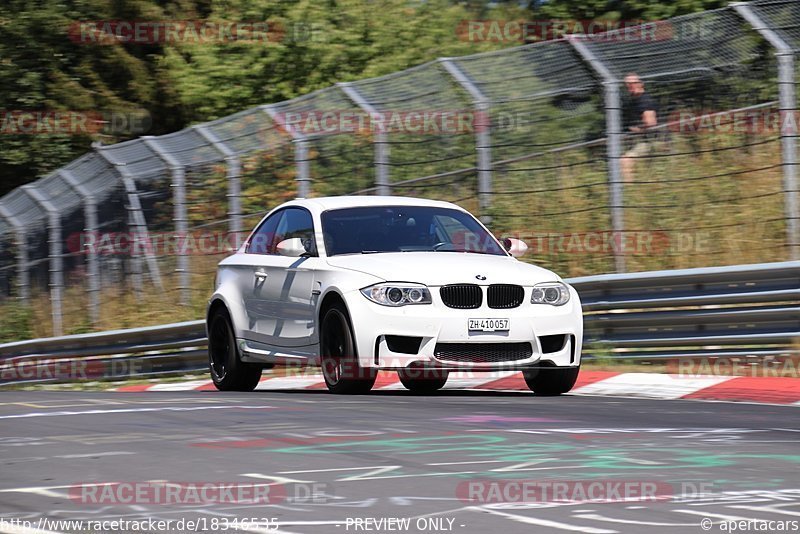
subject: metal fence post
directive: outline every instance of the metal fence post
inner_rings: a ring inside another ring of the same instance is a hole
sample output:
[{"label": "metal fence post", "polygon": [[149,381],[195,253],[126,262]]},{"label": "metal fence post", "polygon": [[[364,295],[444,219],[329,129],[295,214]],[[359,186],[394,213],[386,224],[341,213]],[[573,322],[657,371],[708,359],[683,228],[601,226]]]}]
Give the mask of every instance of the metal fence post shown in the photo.
[{"label": "metal fence post", "polygon": [[306,198],[310,196],[310,174],[308,154],[308,140],[304,137],[294,139],[295,147],[295,164],[297,171],[297,190],[298,198]]},{"label": "metal fence post", "polygon": [[241,193],[241,171],[242,167],[240,158],[235,154],[226,158],[227,166],[228,192],[229,202],[229,230],[234,237],[234,247],[237,251],[243,241],[243,230],[244,232]]},{"label": "metal fence post", "polygon": [[[389,145],[387,132],[381,126],[374,134],[373,142],[374,148],[375,186],[375,190],[378,195],[391,195],[389,167]],[[369,103],[353,85],[349,83],[338,83],[337,86],[344,92],[347,97],[363,111],[375,119],[370,122],[381,125],[385,122],[380,120],[381,114],[373,105]]]},{"label": "metal fence post", "polygon": [[38,190],[31,185],[22,185],[22,190],[47,212],[48,216],[49,238],[48,236],[49,255],[50,291],[51,311],[54,337],[63,335],[63,290],[64,280],[63,276],[62,235],[61,215],[57,208]]},{"label": "metal fence post", "polygon": [[797,149],[796,145],[798,136],[796,119],[797,107],[794,74],[795,72],[793,51],[778,53],[780,104],[780,115],[785,120],[787,113],[792,117],[792,121],[782,120],[781,134],[785,199],[785,210],[787,222],[787,243],[789,247],[789,257],[793,260],[800,260],[800,203],[797,179]]},{"label": "metal fence post", "polygon": [[193,128],[216,149],[221,154],[225,157],[227,167],[229,232],[233,235],[235,247],[237,250],[241,244],[243,226],[241,200],[241,162],[239,156],[224,143],[209,129],[206,126],[198,125]]},{"label": "metal fence post", "polygon": [[487,224],[491,223],[491,217],[490,213],[492,202],[493,184],[489,111],[491,106],[489,100],[475,83],[453,62],[452,58],[440,58],[439,60],[445,69],[471,96],[474,100],[473,105],[477,116],[474,122],[477,159],[479,213],[483,222]]},{"label": "metal fence post", "polygon": [[0,204],[0,215],[7,219],[11,225],[15,228],[15,243],[17,250],[17,261],[16,259],[17,275],[16,283],[17,289],[17,298],[24,302],[29,301],[30,291],[30,280],[28,268],[29,264],[29,254],[26,228],[8,211],[6,207]]},{"label": "metal fence post", "polygon": [[[96,247],[93,245],[81,252],[86,254],[87,260],[87,280],[89,304],[89,313],[90,321],[94,327],[99,324],[99,314],[100,274]],[[69,171],[63,169],[57,172],[61,177],[83,200],[85,223],[84,232],[94,234],[98,229],[97,202],[91,191],[79,182],[77,178]]]},{"label": "metal fence post", "polygon": [[124,175],[122,178],[127,194],[128,203],[127,207],[128,213],[128,219],[127,223],[132,235],[132,246],[131,253],[133,269],[133,282],[137,297],[140,301],[144,292],[142,276],[142,256],[149,248],[144,240],[143,235],[147,233],[136,214],[142,211],[141,204],[134,180]]},{"label": "metal fence post", "polygon": [[291,135],[295,149],[295,156],[297,191],[298,198],[306,198],[310,196],[311,192],[311,183],[308,154],[308,138],[283,120],[275,109],[269,105],[264,105],[259,108],[265,113],[277,124],[278,124]]},{"label": "metal fence post", "polygon": [[29,261],[29,251],[27,230],[22,229],[18,229],[15,235],[18,249],[17,251],[18,297],[24,302],[28,302],[30,297],[30,282]]},{"label": "metal fence post", "polygon": [[786,236],[790,260],[800,260],[800,203],[797,179],[797,103],[795,83],[794,49],[780,35],[769,27],[747,3],[735,3],[730,4],[738,14],[775,48],[778,66],[779,111],[781,122],[782,163],[785,200]]},{"label": "metal fence post", "polygon": [[173,196],[174,210],[173,216],[177,237],[182,241],[178,251],[178,261],[177,270],[179,274],[179,281],[180,303],[185,306],[191,305],[191,293],[190,270],[189,258],[187,249],[188,229],[188,219],[186,207],[186,197],[185,170],[183,166],[172,167],[173,184],[174,190]]},{"label": "metal fence post", "polygon": [[146,136],[142,141],[157,154],[169,167],[172,173],[173,201],[173,219],[176,235],[179,241],[177,271],[179,275],[179,282],[180,304],[186,306],[191,304],[190,266],[187,248],[188,230],[188,219],[186,207],[186,193],[185,168],[174,156],[166,151],[158,142],[156,138]]},{"label": "metal fence post", "polygon": [[[606,123],[609,195],[611,225],[615,236],[619,236],[625,231],[624,216],[624,194],[621,176],[622,134],[620,87],[619,81],[583,41],[583,36],[573,36],[567,40],[583,60],[603,79]],[[620,247],[614,247],[614,259],[616,272],[626,272],[626,263],[624,253]]]},{"label": "metal fence post", "polygon": [[151,278],[156,287],[163,291],[163,286],[158,265],[148,238],[147,224],[144,215],[135,181],[125,169],[124,164],[119,164],[112,160],[101,148],[99,144],[93,144],[96,153],[111,165],[119,177],[125,189],[128,202],[128,225],[133,235],[132,253],[134,268],[134,286],[137,292],[137,298],[141,299],[143,289],[141,259],[143,255],[147,262]]}]

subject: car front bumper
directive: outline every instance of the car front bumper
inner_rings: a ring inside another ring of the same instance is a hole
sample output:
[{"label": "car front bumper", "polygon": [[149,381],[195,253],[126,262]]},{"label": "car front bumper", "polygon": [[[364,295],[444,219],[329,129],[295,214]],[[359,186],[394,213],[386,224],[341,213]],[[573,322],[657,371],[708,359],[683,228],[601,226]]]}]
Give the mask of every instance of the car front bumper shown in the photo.
[{"label": "car front bumper", "polygon": [[[520,307],[509,309],[490,309],[484,304],[478,309],[455,309],[445,306],[439,297],[438,288],[432,287],[431,292],[433,303],[424,305],[410,305],[396,308],[375,304],[356,291],[346,294],[346,303],[351,317],[360,366],[384,369],[400,369],[418,366],[457,370],[489,371],[521,369],[543,365],[570,367],[580,365],[583,323],[580,301],[576,291],[570,287],[571,300],[562,307],[530,303],[532,287],[525,287],[525,299]],[[509,330],[505,332],[469,332],[468,325],[469,318],[492,319],[509,319]],[[550,346],[542,340],[542,336],[564,336],[564,345]],[[521,359],[518,347],[530,343],[530,355]],[[398,351],[397,339],[412,347]]]}]

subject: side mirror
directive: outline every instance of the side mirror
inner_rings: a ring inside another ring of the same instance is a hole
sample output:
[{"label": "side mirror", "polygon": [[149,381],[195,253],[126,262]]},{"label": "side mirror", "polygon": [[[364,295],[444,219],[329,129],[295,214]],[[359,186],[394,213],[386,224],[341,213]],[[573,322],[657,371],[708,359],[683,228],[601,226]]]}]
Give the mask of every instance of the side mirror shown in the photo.
[{"label": "side mirror", "polygon": [[512,238],[504,238],[502,241],[504,248],[515,258],[523,256],[527,251],[528,247],[524,241],[518,239]]},{"label": "side mirror", "polygon": [[276,247],[278,253],[283,256],[294,257],[300,257],[308,253],[303,244],[303,240],[300,238],[292,238],[281,241]]}]

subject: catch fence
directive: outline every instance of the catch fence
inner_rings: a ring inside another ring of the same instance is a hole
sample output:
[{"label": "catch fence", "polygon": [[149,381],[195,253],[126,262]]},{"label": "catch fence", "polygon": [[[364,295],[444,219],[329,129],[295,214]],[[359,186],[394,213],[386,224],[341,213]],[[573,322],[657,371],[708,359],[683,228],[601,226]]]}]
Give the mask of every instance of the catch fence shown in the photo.
[{"label": "catch fence", "polygon": [[[167,314],[196,316],[210,290],[216,262],[237,247],[246,231],[270,208],[293,197],[351,194],[398,194],[455,201],[479,215],[498,236],[518,236],[530,245],[529,260],[568,276],[779,261],[800,258],[797,173],[797,53],[800,48],[800,2],[761,0],[644,25],[640,32],[579,35],[463,57],[444,58],[379,78],[343,83],[286,102],[264,105],[164,136],[145,137],[109,146],[96,145],[91,152],[34,183],[18,188],[0,200],[0,299],[30,301],[47,288],[52,327],[40,335],[125,326],[112,320],[122,307],[142,309],[132,327],[164,321]],[[624,80],[635,73],[657,105],[658,126],[642,136],[629,130],[638,119]]]}]

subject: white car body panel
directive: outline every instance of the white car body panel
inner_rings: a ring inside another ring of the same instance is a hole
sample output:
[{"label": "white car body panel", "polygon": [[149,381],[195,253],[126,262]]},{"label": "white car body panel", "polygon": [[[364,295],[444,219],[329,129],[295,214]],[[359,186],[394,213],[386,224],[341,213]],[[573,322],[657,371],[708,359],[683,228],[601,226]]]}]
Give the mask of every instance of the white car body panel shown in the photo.
[{"label": "white car body panel", "polygon": [[[307,209],[313,218],[318,257],[295,257],[247,253],[245,244],[236,253],[220,262],[215,289],[208,307],[222,304],[228,308],[243,361],[303,365],[319,365],[319,333],[317,329],[322,304],[332,292],[343,300],[349,313],[360,366],[394,370],[412,364],[424,364],[453,369],[488,370],[522,368],[545,360],[558,367],[579,366],[583,331],[582,310],[577,292],[570,287],[570,301],[561,306],[530,303],[533,285],[544,282],[564,282],[555,273],[508,256],[478,254],[466,252],[406,252],[326,256],[320,216],[325,210],[364,206],[435,206],[466,211],[450,203],[398,197],[331,197],[291,201],[277,208],[265,217],[284,207],[297,206]],[[485,363],[452,362],[434,357],[436,343],[498,343],[531,342],[534,354],[525,360]],[[430,289],[432,304],[393,307],[379,305],[361,294],[360,289],[382,282],[402,282],[424,284]],[[453,309],[444,304],[439,293],[440,286],[461,283],[478,284],[484,291],[484,303],[479,309]],[[486,287],[492,284],[514,284],[524,287],[524,299],[520,306],[507,309],[490,309],[485,303]],[[471,318],[511,320],[508,332],[469,332],[466,323]],[[422,338],[417,355],[391,352],[386,335]],[[538,336],[566,334],[567,344],[560,350],[543,355]]]},{"label": "white car body panel", "polygon": [[386,281],[405,282],[414,282],[422,279],[427,286],[439,286],[456,283],[477,283],[476,276],[480,274],[490,277],[494,280],[481,281],[479,285],[485,285],[513,280],[524,280],[526,285],[533,285],[541,282],[562,281],[548,270],[521,262],[511,257],[493,256],[465,253],[399,252],[375,254],[335,256],[327,259],[330,266],[376,275]]}]

